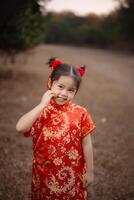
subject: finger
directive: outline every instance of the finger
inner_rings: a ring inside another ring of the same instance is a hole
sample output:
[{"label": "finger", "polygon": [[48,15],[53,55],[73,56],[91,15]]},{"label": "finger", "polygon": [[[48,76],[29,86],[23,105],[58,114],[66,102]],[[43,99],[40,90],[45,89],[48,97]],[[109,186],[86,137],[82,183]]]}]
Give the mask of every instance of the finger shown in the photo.
[{"label": "finger", "polygon": [[51,90],[49,90],[49,94],[51,94],[55,95],[55,93]]},{"label": "finger", "polygon": [[54,91],[50,90],[47,90],[46,94],[47,93],[50,94]]},{"label": "finger", "polygon": [[87,187],[87,180],[85,179],[84,178],[83,182],[86,187]]},{"label": "finger", "polygon": [[88,185],[89,185],[87,181],[86,182],[86,187],[88,187]]},{"label": "finger", "polygon": [[48,95],[50,95],[54,93],[52,90],[49,90],[45,93]]},{"label": "finger", "polygon": [[51,94],[52,96],[56,96],[56,94],[52,92]]},{"label": "finger", "polygon": [[48,96],[50,96],[50,98],[56,97],[55,93],[52,93]]},{"label": "finger", "polygon": [[88,187],[90,186],[90,183],[87,179],[85,182],[85,186]]}]

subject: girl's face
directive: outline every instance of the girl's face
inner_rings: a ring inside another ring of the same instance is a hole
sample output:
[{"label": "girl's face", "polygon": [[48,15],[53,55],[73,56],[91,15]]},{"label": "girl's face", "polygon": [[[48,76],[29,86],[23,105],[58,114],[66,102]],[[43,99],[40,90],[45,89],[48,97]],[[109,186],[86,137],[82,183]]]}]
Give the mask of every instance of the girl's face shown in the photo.
[{"label": "girl's face", "polygon": [[52,84],[51,89],[56,95],[55,99],[57,103],[57,104],[61,105],[65,105],[63,104],[67,103],[74,98],[75,95],[77,90],[76,85],[72,77],[66,76],[62,76],[57,80],[55,80]]}]

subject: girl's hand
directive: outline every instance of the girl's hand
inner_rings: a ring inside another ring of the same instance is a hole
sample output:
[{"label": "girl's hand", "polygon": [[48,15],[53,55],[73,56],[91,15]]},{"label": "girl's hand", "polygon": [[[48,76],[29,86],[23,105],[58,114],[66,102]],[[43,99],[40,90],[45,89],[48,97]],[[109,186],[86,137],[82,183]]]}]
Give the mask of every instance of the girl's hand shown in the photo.
[{"label": "girl's hand", "polygon": [[85,187],[89,187],[93,181],[93,173],[92,172],[88,173],[88,172],[84,175],[83,179],[84,185]]},{"label": "girl's hand", "polygon": [[52,97],[56,96],[55,93],[50,90],[47,90],[42,97],[40,104],[41,105],[44,107],[46,107],[49,103]]}]

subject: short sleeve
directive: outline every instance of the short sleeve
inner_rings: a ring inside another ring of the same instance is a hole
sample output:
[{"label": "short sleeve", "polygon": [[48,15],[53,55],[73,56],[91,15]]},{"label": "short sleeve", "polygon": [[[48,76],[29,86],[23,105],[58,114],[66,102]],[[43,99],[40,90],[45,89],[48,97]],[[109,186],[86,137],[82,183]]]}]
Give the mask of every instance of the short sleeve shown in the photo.
[{"label": "short sleeve", "polygon": [[40,133],[42,129],[42,127],[44,123],[43,124],[44,120],[44,116],[42,111],[41,113],[34,122],[30,130],[27,131],[22,134],[26,137],[34,136],[36,133],[36,135],[40,134]]},{"label": "short sleeve", "polygon": [[81,134],[82,138],[86,136],[88,134],[92,132],[96,127],[90,115],[86,110],[84,114],[83,112],[81,124]]}]

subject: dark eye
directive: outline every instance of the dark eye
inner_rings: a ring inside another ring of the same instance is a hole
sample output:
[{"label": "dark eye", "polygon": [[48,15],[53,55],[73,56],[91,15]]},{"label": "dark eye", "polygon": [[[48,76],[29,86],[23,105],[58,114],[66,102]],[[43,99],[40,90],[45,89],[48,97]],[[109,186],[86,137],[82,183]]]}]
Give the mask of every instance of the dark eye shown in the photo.
[{"label": "dark eye", "polygon": [[73,93],[75,90],[76,89],[68,89],[70,90],[68,91]]},{"label": "dark eye", "polygon": [[58,86],[61,90],[63,87],[62,85],[58,85]]}]

